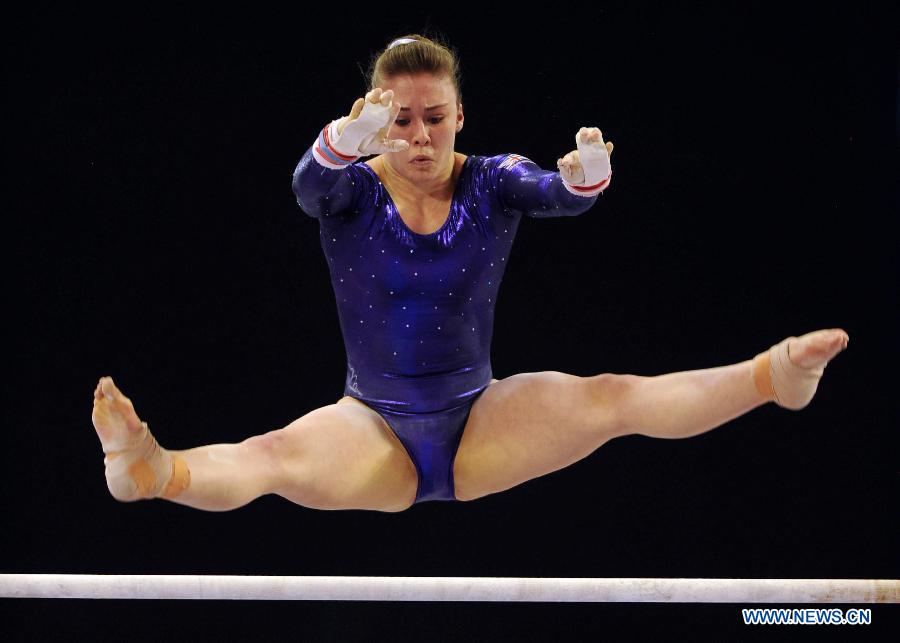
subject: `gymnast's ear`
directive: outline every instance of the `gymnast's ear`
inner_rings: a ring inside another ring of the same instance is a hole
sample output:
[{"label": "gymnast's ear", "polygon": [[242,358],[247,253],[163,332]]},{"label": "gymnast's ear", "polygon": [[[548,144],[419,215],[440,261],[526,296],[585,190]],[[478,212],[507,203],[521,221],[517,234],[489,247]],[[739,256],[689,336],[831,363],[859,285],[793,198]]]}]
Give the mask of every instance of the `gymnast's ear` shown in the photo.
[{"label": "gymnast's ear", "polygon": [[462,103],[459,103],[457,107],[457,112],[456,133],[460,132],[463,126],[464,120],[463,108]]}]

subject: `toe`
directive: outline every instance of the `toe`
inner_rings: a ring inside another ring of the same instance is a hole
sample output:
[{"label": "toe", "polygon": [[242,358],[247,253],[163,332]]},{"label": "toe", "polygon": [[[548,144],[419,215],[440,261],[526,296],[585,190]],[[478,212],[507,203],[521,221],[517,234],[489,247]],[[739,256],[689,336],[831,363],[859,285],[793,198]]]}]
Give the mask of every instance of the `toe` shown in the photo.
[{"label": "toe", "polygon": [[834,349],[842,350],[846,347],[848,340],[847,334],[843,331],[839,329],[835,329],[829,338],[829,345]]},{"label": "toe", "polygon": [[122,396],[111,377],[104,377],[101,381],[102,392],[108,401],[112,401]]}]

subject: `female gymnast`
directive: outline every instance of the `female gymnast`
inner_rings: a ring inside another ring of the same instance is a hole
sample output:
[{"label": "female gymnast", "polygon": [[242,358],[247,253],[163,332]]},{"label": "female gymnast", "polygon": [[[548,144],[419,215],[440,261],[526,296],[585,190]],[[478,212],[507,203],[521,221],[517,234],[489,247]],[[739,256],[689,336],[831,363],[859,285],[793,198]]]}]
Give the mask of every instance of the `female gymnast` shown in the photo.
[{"label": "female gymnast", "polygon": [[554,371],[518,374],[499,381],[492,378],[490,355],[494,308],[509,252],[522,217],[576,216],[590,209],[610,183],[612,146],[594,126],[578,130],[575,149],[557,161],[557,172],[543,170],[521,155],[467,156],[455,151],[455,140],[464,123],[457,59],[447,47],[416,34],[394,40],[373,63],[370,92],[355,102],[349,115],[327,124],[295,169],[292,186],[300,208],[317,220],[335,294],[348,364],[343,398],[310,412],[285,427],[235,444],[216,444],[180,451],[162,449],[110,377],[101,378],[94,392],[92,420],[104,450],[108,490],[120,502],[157,497],[209,511],[232,510],[270,492],[309,508],[401,511],[424,500],[474,500],[573,464],[615,437],[634,434],[673,439],[701,434],[770,401],[795,411],[810,403],[826,364],[849,343],[842,329],[822,330],[786,339],[748,360],[728,366],[649,377],[606,373],[584,377]]}]

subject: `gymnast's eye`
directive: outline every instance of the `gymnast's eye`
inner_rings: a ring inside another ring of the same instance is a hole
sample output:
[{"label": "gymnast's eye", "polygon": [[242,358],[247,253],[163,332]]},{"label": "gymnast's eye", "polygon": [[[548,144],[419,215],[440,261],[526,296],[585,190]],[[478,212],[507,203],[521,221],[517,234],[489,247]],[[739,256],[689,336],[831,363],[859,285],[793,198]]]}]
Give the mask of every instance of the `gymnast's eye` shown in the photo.
[{"label": "gymnast's eye", "polygon": [[[398,118],[394,121],[397,126],[404,127],[409,124],[409,119],[403,118]],[[441,122],[444,118],[444,116],[433,116],[428,119],[430,123],[436,125]]]}]

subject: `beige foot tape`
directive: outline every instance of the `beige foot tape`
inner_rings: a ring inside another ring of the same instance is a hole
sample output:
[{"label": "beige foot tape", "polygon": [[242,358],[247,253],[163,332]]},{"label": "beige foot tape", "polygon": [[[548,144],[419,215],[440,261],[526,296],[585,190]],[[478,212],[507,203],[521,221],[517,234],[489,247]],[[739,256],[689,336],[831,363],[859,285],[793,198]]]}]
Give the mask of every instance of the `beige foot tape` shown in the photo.
[{"label": "beige foot tape", "polygon": [[[109,490],[115,499],[125,501],[161,497],[169,499],[176,497],[190,485],[190,472],[183,459],[161,448],[150,432],[147,424],[142,422],[141,435],[126,448],[122,445],[107,445],[104,449],[105,453],[106,475]],[[111,450],[117,448],[122,450]]]},{"label": "beige foot tape", "polygon": [[760,394],[775,402],[780,406],[793,410],[799,410],[808,405],[816,391],[818,383],[824,372],[824,366],[815,368],[803,368],[796,365],[789,359],[789,342],[797,337],[789,337],[765,352],[758,354],[753,361],[753,377],[756,387]]}]

